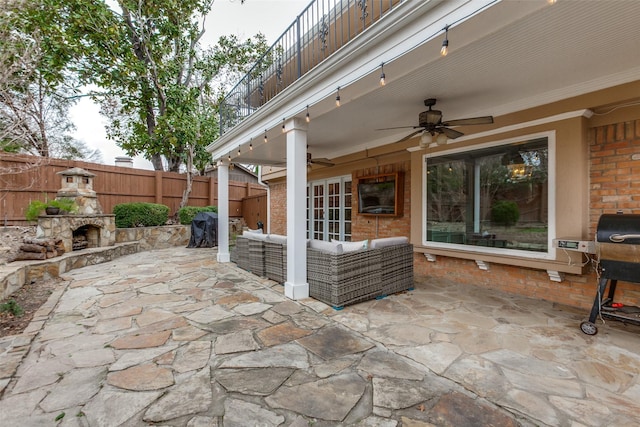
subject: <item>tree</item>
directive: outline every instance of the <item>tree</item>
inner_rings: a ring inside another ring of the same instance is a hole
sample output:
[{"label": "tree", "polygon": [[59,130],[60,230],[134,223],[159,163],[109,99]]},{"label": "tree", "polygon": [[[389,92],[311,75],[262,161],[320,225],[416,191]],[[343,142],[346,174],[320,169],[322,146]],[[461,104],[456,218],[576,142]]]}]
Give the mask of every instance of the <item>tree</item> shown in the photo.
[{"label": "tree", "polygon": [[[204,148],[217,134],[216,106],[220,95],[220,87],[216,85],[216,78],[224,73],[243,71],[267,49],[264,36],[260,35],[243,42],[232,36],[221,38],[217,46],[205,50],[200,43],[204,30],[204,20],[212,5],[212,0],[174,0],[159,2],[151,0],[118,0],[119,11],[107,9],[93,15],[91,22],[77,20],[75,33],[84,34],[85,42],[91,52],[87,57],[82,72],[86,83],[93,83],[101,89],[92,95],[101,103],[101,112],[109,118],[108,136],[130,155],[142,154],[152,162],[156,170],[164,170],[163,159],[167,170],[179,172],[192,152],[195,157],[188,162],[202,163]],[[81,0],[89,4],[93,0]]]},{"label": "tree", "polygon": [[[0,78],[0,148],[7,152],[27,153],[44,157],[59,157],[73,159],[93,160],[97,154],[88,149],[85,144],[74,140],[69,134],[75,128],[69,117],[69,109],[75,102],[77,79],[67,70],[72,58],[71,52],[55,25],[50,28],[41,26],[50,15],[50,11],[38,3],[34,4],[16,0],[0,4],[0,60],[2,67]],[[51,42],[52,38],[59,40],[54,46]]]}]

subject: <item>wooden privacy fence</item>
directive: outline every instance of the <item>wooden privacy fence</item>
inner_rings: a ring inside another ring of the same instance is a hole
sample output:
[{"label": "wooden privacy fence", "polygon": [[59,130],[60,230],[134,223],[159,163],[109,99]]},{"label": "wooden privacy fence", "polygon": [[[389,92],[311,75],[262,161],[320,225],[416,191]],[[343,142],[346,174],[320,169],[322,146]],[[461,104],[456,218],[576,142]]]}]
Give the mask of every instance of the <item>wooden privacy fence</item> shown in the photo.
[{"label": "wooden privacy fence", "polygon": [[[56,173],[76,166],[96,174],[93,186],[104,213],[112,213],[114,205],[131,202],[146,202],[164,204],[170,208],[170,216],[177,212],[186,184],[186,176],[178,173],[145,170],[77,161],[0,153],[0,223],[4,225],[26,225],[25,212],[27,207],[32,200],[48,198],[53,199],[62,185],[61,176]],[[243,217],[243,198],[266,194],[265,187],[256,183],[248,183],[229,181],[229,216],[234,217]],[[192,190],[188,202],[188,206],[217,206],[217,178],[197,176],[193,180]]]},{"label": "wooden privacy fence", "polygon": [[268,231],[267,224],[267,197],[265,192],[265,194],[250,196],[244,198],[242,202],[242,211],[244,220],[248,227],[256,230],[258,222],[262,222],[264,232]]}]

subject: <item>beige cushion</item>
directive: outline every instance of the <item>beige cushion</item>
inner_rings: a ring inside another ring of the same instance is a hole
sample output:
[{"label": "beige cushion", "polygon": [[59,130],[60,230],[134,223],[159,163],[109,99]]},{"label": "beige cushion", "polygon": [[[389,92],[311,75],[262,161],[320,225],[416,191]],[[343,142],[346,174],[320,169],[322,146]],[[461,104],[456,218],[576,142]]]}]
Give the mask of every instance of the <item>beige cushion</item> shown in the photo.
[{"label": "beige cushion", "polygon": [[370,245],[371,249],[377,249],[385,247],[393,246],[397,245],[406,244],[410,241],[407,237],[402,236],[400,237],[394,237],[374,239],[372,240]]},{"label": "beige cushion", "polygon": [[280,244],[286,244],[287,242],[287,236],[274,234],[269,234],[267,237],[267,241]]},{"label": "beige cushion", "polygon": [[335,254],[343,254],[343,248],[342,244],[330,242],[317,240],[310,240],[310,247],[314,249],[320,250],[328,253]]},{"label": "beige cushion", "polygon": [[363,249],[367,249],[368,245],[368,240],[365,240],[353,242],[341,241],[333,239],[332,240],[331,242],[337,244],[341,244],[344,252],[351,252]]},{"label": "beige cushion", "polygon": [[259,240],[264,241],[266,240],[268,236],[267,235],[260,232],[244,231],[242,235],[243,237],[254,240]]}]

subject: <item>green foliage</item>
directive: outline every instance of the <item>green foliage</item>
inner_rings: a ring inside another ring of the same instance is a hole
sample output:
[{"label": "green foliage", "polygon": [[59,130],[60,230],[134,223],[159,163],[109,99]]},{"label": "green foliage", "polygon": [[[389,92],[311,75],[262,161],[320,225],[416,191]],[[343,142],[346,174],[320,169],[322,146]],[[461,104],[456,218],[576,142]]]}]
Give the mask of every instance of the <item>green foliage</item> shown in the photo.
[{"label": "green foliage", "polygon": [[165,205],[150,203],[125,203],[114,206],[113,211],[115,215],[115,221],[116,227],[121,228],[143,227],[152,226],[160,226],[167,223],[169,212],[169,208]]},{"label": "green foliage", "polygon": [[16,317],[20,317],[23,315],[24,311],[23,309],[15,300],[11,299],[5,303],[0,304],[0,312],[7,312]]},{"label": "green foliage", "polygon": [[213,212],[217,213],[217,207],[215,206],[198,207],[192,206],[186,206],[179,209],[178,214],[179,219],[181,224],[185,225],[189,225],[192,221],[196,214],[200,212]]},{"label": "green foliage", "polygon": [[503,200],[504,201],[499,201],[493,204],[491,209],[492,221],[496,224],[504,225],[509,226],[516,224],[518,220],[520,215],[518,206],[516,202]]},{"label": "green foliage", "polygon": [[56,207],[60,209],[61,213],[72,213],[77,211],[78,207],[74,200],[69,198],[60,198],[62,199],[44,200],[46,201],[38,200],[31,201],[26,210],[25,217],[28,221],[37,221],[39,215],[48,207]]}]

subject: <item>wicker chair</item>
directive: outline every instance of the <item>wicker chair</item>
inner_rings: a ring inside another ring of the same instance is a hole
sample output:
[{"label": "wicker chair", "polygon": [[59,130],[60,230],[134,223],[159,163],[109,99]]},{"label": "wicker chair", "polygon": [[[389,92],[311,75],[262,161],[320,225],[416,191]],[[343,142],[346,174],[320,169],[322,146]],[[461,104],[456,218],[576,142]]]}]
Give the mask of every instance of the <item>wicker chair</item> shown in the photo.
[{"label": "wicker chair", "polygon": [[413,246],[407,242],[399,243],[391,239],[378,239],[371,242],[372,251],[379,251],[381,256],[381,264],[382,274],[381,291],[384,296],[407,290],[414,289],[413,256]]},{"label": "wicker chair", "polygon": [[382,295],[380,284],[382,280],[381,261],[381,252],[363,249],[351,252],[341,253],[332,253],[311,247],[307,251],[307,279],[309,283],[310,296],[337,308],[363,301],[373,299]]}]

